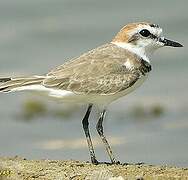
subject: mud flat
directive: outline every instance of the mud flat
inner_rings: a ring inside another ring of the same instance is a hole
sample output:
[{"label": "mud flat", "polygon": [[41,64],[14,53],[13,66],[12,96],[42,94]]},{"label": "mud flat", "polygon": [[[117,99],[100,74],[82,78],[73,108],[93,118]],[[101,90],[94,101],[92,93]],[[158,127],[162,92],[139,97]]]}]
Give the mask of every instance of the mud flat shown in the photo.
[{"label": "mud flat", "polygon": [[93,165],[89,162],[71,161],[73,160],[68,161],[54,160],[28,160],[24,158],[18,157],[0,157],[0,180],[28,180],[32,179],[45,180],[85,180],[83,179],[92,180],[98,180],[96,179],[103,180],[130,180],[134,179],[141,180],[150,180],[155,179],[159,180],[166,179],[182,179],[180,180],[188,179],[188,168],[182,168],[162,166],[144,165],[146,164],[136,165],[113,165],[105,164]]}]

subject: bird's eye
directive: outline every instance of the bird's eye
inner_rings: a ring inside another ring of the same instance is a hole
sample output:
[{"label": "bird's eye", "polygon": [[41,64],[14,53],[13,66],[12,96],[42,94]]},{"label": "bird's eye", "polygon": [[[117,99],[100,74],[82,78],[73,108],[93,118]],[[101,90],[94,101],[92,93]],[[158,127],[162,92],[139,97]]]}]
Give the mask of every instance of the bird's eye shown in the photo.
[{"label": "bird's eye", "polygon": [[148,29],[144,29],[139,32],[143,37],[147,37],[151,34],[150,31],[146,30]]}]

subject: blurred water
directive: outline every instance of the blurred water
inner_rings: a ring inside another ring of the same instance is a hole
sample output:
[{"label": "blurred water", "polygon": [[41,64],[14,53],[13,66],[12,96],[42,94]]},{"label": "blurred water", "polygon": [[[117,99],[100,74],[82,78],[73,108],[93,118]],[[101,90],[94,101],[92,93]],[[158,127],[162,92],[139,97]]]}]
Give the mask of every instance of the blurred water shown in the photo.
[{"label": "blurred water", "polygon": [[[20,0],[0,0],[0,75],[43,74],[52,68],[63,63],[65,60],[78,55],[103,43],[108,42],[123,25],[135,21],[150,21],[160,25],[164,30],[165,35],[184,44],[184,48],[174,49],[172,48],[159,50],[154,56],[152,60],[153,70],[149,78],[142,87],[125,98],[120,99],[109,107],[109,112],[105,125],[106,134],[111,137],[111,140],[115,138],[113,145],[118,158],[123,162],[137,162],[142,161],[151,164],[165,164],[181,166],[188,166],[188,143],[187,139],[188,135],[188,97],[187,93],[188,87],[187,69],[188,65],[187,56],[188,35],[187,37],[188,19],[187,9],[188,1],[184,0],[180,1],[161,0],[155,1],[151,1],[143,0],[139,2],[135,0],[129,1],[121,0],[115,1],[109,0],[97,1],[79,0],[75,1],[71,0],[34,0],[30,1]],[[57,119],[52,120],[51,117],[42,117],[30,122],[18,121],[15,116],[21,109],[21,103],[30,95],[18,94],[0,94],[0,156],[19,155],[29,158],[72,159],[88,160],[88,153],[87,148],[83,145],[71,147],[71,142],[80,142],[84,141],[84,135],[82,131],[80,121],[84,113],[83,108],[68,121]],[[136,120],[127,115],[130,108],[134,106],[139,103],[147,109],[154,104],[159,104],[165,107],[166,111],[163,116],[144,121]],[[102,146],[96,144],[97,156],[102,160],[107,160]],[[56,148],[50,149],[48,142],[60,142]],[[96,137],[94,129],[91,133]],[[70,146],[65,147],[68,141]],[[90,125],[94,127],[95,121]]]}]

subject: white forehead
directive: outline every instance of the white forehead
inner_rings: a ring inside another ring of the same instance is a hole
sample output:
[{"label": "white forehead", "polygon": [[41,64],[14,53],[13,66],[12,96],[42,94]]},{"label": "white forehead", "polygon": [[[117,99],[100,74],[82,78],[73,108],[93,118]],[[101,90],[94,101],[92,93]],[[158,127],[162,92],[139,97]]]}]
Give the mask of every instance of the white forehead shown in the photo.
[{"label": "white forehead", "polygon": [[162,35],[162,28],[158,27],[151,27],[151,26],[146,24],[146,25],[141,24],[139,25],[131,31],[130,30],[130,35],[132,35],[139,32],[143,29],[146,29],[150,31],[150,33],[158,37]]}]

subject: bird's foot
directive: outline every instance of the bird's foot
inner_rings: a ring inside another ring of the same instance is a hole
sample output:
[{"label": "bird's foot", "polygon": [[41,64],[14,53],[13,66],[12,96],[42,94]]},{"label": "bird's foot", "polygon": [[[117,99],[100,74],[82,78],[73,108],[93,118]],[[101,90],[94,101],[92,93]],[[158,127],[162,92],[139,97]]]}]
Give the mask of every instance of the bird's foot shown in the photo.
[{"label": "bird's foot", "polygon": [[137,163],[123,163],[121,164],[125,166],[128,165],[136,165],[137,166],[145,164],[144,162],[139,162]]},{"label": "bird's foot", "polygon": [[120,165],[121,164],[120,161],[115,160],[111,162],[111,164]]},{"label": "bird's foot", "polygon": [[92,164],[96,165],[100,164],[99,163],[95,157],[92,157],[91,160]]}]

